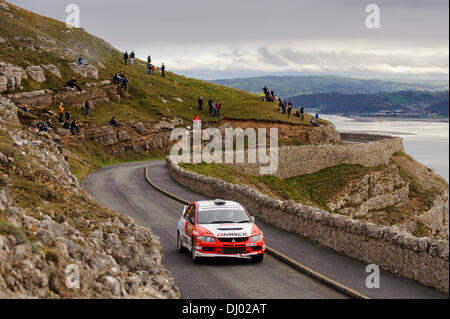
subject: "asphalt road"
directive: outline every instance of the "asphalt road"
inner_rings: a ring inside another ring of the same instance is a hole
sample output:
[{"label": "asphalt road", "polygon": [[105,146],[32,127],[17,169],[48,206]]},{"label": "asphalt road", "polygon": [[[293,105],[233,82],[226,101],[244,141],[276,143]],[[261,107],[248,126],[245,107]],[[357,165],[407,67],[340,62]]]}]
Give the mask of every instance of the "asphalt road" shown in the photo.
[{"label": "asphalt road", "polygon": [[[187,190],[179,185],[170,178],[163,161],[152,161],[117,165],[104,168],[86,177],[82,184],[95,197],[97,202],[117,212],[131,217],[160,237],[160,241],[164,251],[163,263],[173,276],[183,298],[188,299],[232,299],[281,298],[286,299],[293,298],[297,299],[342,298],[347,298],[333,289],[299,272],[266,254],[264,262],[256,265],[244,260],[225,259],[207,260],[198,265],[193,264],[188,254],[180,254],[176,249],[176,224],[184,205],[162,195],[146,181],[144,170],[149,165],[149,176],[156,185],[182,198],[190,201],[206,199],[206,197]],[[380,289],[366,289],[365,282],[367,276],[366,265],[290,233],[275,228],[257,221],[258,225],[265,234],[267,245],[281,252],[311,268],[349,287],[374,298],[448,298],[448,296],[437,292],[432,289],[395,276],[387,272],[381,272]]]},{"label": "asphalt road", "polygon": [[149,185],[144,176],[144,166],[158,163],[152,163],[134,163],[104,168],[85,178],[83,185],[96,198],[97,202],[117,212],[131,217],[142,225],[151,229],[159,238],[164,251],[163,263],[175,279],[175,283],[180,290],[182,298],[189,299],[250,299],[281,298],[286,299],[315,298],[346,298],[346,296],[299,272],[272,257],[267,255],[262,264],[252,264],[246,260],[222,259],[204,261],[199,264],[194,264],[187,253],[181,255],[176,248],[176,226],[182,210],[183,205],[162,195]]}]

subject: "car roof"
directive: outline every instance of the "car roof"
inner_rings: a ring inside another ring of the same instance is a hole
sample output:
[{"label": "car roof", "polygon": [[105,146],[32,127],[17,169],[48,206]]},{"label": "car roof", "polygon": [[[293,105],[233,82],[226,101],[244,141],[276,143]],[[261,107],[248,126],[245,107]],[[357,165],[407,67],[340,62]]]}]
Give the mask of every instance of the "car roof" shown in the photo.
[{"label": "car roof", "polygon": [[[238,203],[233,201],[219,200],[207,200],[203,201],[196,201],[199,210],[218,209],[224,209],[222,208],[231,209],[243,209],[242,205]],[[220,204],[217,203],[220,202]]]}]

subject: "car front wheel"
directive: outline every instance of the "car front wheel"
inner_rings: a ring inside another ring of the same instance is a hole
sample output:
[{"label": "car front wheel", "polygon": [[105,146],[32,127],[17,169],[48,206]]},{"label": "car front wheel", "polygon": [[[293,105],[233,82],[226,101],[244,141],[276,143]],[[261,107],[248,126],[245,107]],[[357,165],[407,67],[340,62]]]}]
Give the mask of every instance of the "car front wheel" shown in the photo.
[{"label": "car front wheel", "polygon": [[195,255],[195,247],[196,245],[195,240],[196,239],[192,238],[191,243],[192,244],[191,249],[191,256],[192,260],[194,263],[198,263],[199,259],[200,258]]},{"label": "car front wheel", "polygon": [[260,255],[251,256],[251,259],[253,263],[262,263],[264,256],[264,254],[258,254]]}]

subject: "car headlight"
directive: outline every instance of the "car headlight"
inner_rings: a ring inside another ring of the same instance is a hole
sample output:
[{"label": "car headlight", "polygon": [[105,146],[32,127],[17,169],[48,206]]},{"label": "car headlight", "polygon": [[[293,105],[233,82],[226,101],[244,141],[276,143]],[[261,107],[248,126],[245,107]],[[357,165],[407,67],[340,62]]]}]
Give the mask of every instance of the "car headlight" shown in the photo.
[{"label": "car headlight", "polygon": [[264,240],[263,239],[263,235],[258,235],[250,237],[250,241],[252,242],[256,242]]},{"label": "car headlight", "polygon": [[197,236],[197,240],[203,242],[216,242],[216,241],[215,237],[201,236]]}]

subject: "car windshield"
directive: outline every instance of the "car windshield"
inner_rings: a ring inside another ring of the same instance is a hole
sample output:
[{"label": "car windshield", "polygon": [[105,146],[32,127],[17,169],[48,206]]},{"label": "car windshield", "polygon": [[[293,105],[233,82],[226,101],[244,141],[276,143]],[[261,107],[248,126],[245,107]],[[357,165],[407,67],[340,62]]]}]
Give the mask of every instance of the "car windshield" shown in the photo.
[{"label": "car windshield", "polygon": [[247,213],[243,210],[233,209],[234,210],[221,209],[219,210],[201,210],[198,212],[197,223],[200,224],[210,224],[231,223],[250,223],[251,221]]}]

